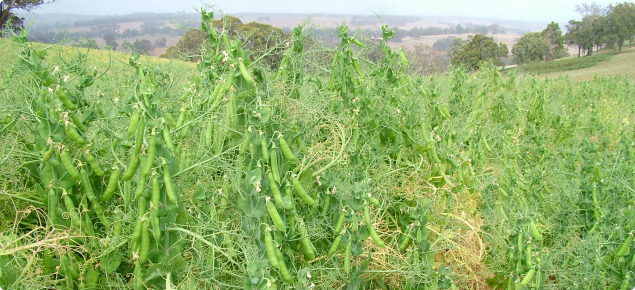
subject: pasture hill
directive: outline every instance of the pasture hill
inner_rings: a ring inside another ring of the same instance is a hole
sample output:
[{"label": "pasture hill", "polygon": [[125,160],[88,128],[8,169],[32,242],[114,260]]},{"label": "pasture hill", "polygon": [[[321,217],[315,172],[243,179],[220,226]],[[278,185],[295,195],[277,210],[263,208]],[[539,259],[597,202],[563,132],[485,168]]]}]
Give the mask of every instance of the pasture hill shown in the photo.
[{"label": "pasture hill", "polygon": [[[210,25],[214,15],[202,10],[202,29],[209,38],[197,64],[103,50],[31,43],[25,32],[0,41],[2,81],[0,85],[0,281],[2,289],[579,289],[631,289],[635,283],[634,269],[635,189],[635,83],[624,75],[600,76],[578,82],[566,77],[540,78],[511,71],[504,79],[495,66],[484,66],[473,74],[455,66],[448,74],[423,77],[409,72],[409,58],[388,45],[395,32],[384,25],[379,43],[380,57],[369,53],[370,41],[350,35],[346,26],[340,26],[335,50],[316,43],[309,45],[301,25],[283,45],[279,63],[271,66],[245,48],[240,40]],[[626,52],[599,63],[597,67],[630,56]]]}]

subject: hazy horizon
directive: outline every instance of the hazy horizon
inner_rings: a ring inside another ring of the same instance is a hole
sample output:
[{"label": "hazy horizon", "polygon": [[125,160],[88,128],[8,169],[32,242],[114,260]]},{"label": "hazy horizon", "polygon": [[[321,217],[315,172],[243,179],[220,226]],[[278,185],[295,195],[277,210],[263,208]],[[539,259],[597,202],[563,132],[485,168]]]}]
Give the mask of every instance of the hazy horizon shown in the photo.
[{"label": "hazy horizon", "polygon": [[[299,5],[297,1],[285,0],[265,1],[243,0],[218,4],[214,7],[221,10],[226,14],[239,13],[294,13],[313,14],[326,13],[349,14],[369,14],[376,13],[394,15],[433,16],[455,16],[481,18],[514,20],[530,22],[566,22],[572,19],[582,18],[575,10],[575,6],[590,1],[568,0],[559,1],[537,0],[496,0],[490,1],[450,0],[441,2],[436,1],[398,0],[389,1],[385,0],[339,0],[306,1]],[[193,7],[201,7],[205,6],[204,2],[197,0],[170,1],[166,0],[114,0],[108,1],[86,0],[58,0],[57,2],[40,6],[32,13],[39,14],[66,13],[70,14],[99,15],[129,14],[139,12],[151,12],[162,13],[182,11],[189,12],[195,12]],[[604,7],[616,1],[594,1]]]}]

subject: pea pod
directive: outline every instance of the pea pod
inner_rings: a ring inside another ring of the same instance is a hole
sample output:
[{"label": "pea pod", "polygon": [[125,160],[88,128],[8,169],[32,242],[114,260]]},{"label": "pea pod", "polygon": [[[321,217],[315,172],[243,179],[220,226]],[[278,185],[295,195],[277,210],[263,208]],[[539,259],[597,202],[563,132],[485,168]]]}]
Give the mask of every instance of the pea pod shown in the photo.
[{"label": "pea pod", "polygon": [[76,169],[72,162],[72,159],[68,151],[64,150],[60,153],[60,157],[62,164],[65,168],[71,177],[72,177],[77,180],[80,180],[81,178],[79,171]]},{"label": "pea pod", "polygon": [[281,232],[286,232],[286,226],[278,212],[274,204],[268,200],[266,203],[267,211],[269,214],[277,230]]},{"label": "pea pod", "polygon": [[628,235],[628,236],[622,245],[620,246],[615,254],[615,258],[619,258],[626,255],[628,253],[633,240],[633,235]]},{"label": "pea pod", "polygon": [[157,210],[160,204],[160,187],[157,175],[152,178],[152,207],[157,208]]},{"label": "pea pod", "polygon": [[327,257],[332,257],[336,252],[342,240],[342,235],[340,234],[341,235],[337,235],[327,254]]},{"label": "pea pod", "polygon": [[72,114],[71,116],[71,120],[76,127],[82,131],[85,132],[87,131],[87,129],[83,124],[81,120],[79,119],[78,114]]},{"label": "pea pod", "polygon": [[141,171],[142,176],[148,176],[150,173],[154,159],[154,158],[156,151],[156,147],[157,141],[156,136],[152,135],[151,136],[149,141],[149,145],[148,152],[146,158],[146,162],[142,169],[142,173]]},{"label": "pea pod", "polygon": [[54,150],[52,145],[49,145],[49,149],[43,154],[42,163],[43,164],[44,164],[50,159],[52,155]]},{"label": "pea pod", "polygon": [[309,261],[315,259],[315,254],[313,248],[313,246],[308,236],[308,231],[307,233],[306,229],[302,223],[300,223],[299,230],[302,237],[300,240],[300,242],[305,259],[305,260]]},{"label": "pea pod", "polygon": [[246,81],[250,84],[252,85],[254,84],[254,80],[247,70],[247,69],[242,59],[239,59],[239,69],[240,67],[241,74],[245,80]]},{"label": "pea pod", "polygon": [[288,283],[292,283],[293,279],[288,270],[284,261],[284,258],[281,251],[277,248],[275,249],[276,253],[276,258],[277,256],[279,266],[280,274],[284,281]]},{"label": "pea pod", "polygon": [[72,111],[76,110],[77,107],[72,103],[68,97],[66,90],[61,89],[57,91],[57,95],[60,100],[66,109]]},{"label": "pea pod", "polygon": [[275,181],[272,172],[268,172],[268,179],[272,193],[272,195],[275,201],[278,205],[279,206],[286,209],[290,209],[290,206],[286,205],[281,195],[280,190]]},{"label": "pea pod", "polygon": [[140,112],[140,111],[135,109],[132,113],[128,129],[127,130],[127,138],[129,139],[133,137],[138,128],[138,125],[141,113]]},{"label": "pea pod", "polygon": [[366,46],[357,39],[353,37],[353,38],[350,39],[359,47],[362,48],[366,48]]},{"label": "pea pod", "polygon": [[298,164],[299,162],[298,158],[294,155],[285,139],[281,136],[279,138],[280,147],[286,159],[292,164]]},{"label": "pea pod", "polygon": [[51,224],[52,225],[56,223],[56,219],[57,199],[57,194],[54,188],[49,188],[48,197],[48,214]]},{"label": "pea pod", "polygon": [[333,233],[335,234],[339,234],[341,232],[346,215],[346,211],[342,211],[340,214],[336,224],[336,226]]},{"label": "pea pod", "polygon": [[405,235],[404,233],[404,237],[403,239],[398,245],[399,250],[402,251],[406,250],[409,245],[411,240],[410,236],[406,233]]},{"label": "pea pod", "polygon": [[144,281],[140,263],[138,263],[135,265],[134,274],[134,289],[137,290],[145,290],[146,288],[143,283]]},{"label": "pea pod", "polygon": [[178,203],[176,196],[175,190],[174,190],[170,175],[169,168],[167,164],[163,164],[163,169],[164,183],[167,194],[170,201],[175,204],[179,204]]},{"label": "pea pod", "polygon": [[278,269],[280,268],[279,261],[277,258],[276,254],[276,250],[273,244],[273,239],[270,232],[267,230],[265,230],[265,245],[267,254],[270,261],[270,262],[274,268]]},{"label": "pea pod", "polygon": [[310,206],[314,206],[318,204],[317,203],[310,195],[309,196],[302,186],[297,178],[294,178],[292,181],[294,188],[300,197],[306,204]]},{"label": "pea pod", "polygon": [[85,140],[77,131],[74,126],[69,126],[64,126],[64,130],[65,134],[80,146],[82,146],[86,145],[86,141]]},{"label": "pea pod", "polygon": [[234,71],[231,67],[228,72],[228,77],[225,84],[223,91],[225,92],[229,92],[233,83],[234,73]]},{"label": "pea pod", "polygon": [[110,200],[113,196],[116,189],[117,189],[119,178],[119,170],[115,169],[111,171],[111,175],[108,184],[101,198],[102,201],[106,201]]},{"label": "pea pod", "polygon": [[531,221],[530,222],[530,227],[532,236],[537,240],[542,241],[543,238],[536,225],[533,220]]},{"label": "pea pod", "polygon": [[85,158],[95,174],[98,176],[104,176],[105,174],[103,170],[101,169],[99,165],[96,161],[93,155],[88,152],[85,152],[84,155]]},{"label": "pea pod", "polygon": [[270,153],[270,161],[271,171],[273,175],[273,179],[274,179],[276,183],[280,184],[281,181],[278,163],[278,157],[276,148],[272,148],[271,152]]},{"label": "pea pod", "polygon": [[70,194],[63,194],[64,203],[67,211],[68,211],[70,216],[71,220],[73,226],[79,228],[81,227],[81,221],[78,215],[74,214],[72,210],[75,210],[75,206],[73,201],[69,195]]},{"label": "pea pod", "polygon": [[381,240],[374,227],[370,218],[369,209],[368,205],[364,205],[364,217],[371,237],[379,247],[383,248],[385,245],[383,241]]},{"label": "pea pod", "polygon": [[262,160],[266,163],[269,163],[269,155],[267,143],[266,137],[263,133],[260,137],[260,141],[263,155],[264,160]]},{"label": "pea pod", "polygon": [[175,149],[172,142],[170,135],[169,129],[167,126],[163,126],[162,130],[163,138],[164,142],[165,140],[165,144],[169,151],[173,153],[175,152]]},{"label": "pea pod", "polygon": [[146,262],[150,247],[150,233],[146,226],[142,230],[141,236],[141,240],[139,256],[139,261],[137,261],[141,264],[143,264]]},{"label": "pea pod", "polygon": [[349,274],[350,270],[350,265],[351,251],[352,241],[353,240],[349,239],[346,246],[345,251],[344,266],[344,270],[346,274]]},{"label": "pea pod", "polygon": [[526,275],[521,281],[519,284],[520,287],[524,287],[524,286],[528,285],[528,284],[531,280],[532,279],[535,272],[535,269],[533,268],[529,270],[529,271]]}]

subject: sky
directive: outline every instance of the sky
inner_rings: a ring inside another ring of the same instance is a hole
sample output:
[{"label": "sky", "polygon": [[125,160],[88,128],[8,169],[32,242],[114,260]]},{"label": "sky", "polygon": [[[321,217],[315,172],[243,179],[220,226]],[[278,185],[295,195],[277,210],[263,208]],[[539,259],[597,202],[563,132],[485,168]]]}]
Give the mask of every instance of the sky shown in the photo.
[{"label": "sky", "polygon": [[[98,15],[127,14],[137,12],[174,12],[179,11],[194,12],[193,7],[202,7],[205,3],[214,5],[226,14],[243,12],[284,13],[307,13],[312,14],[323,13],[368,14],[379,13],[392,15],[441,16],[463,16],[496,19],[505,19],[536,22],[564,22],[581,17],[575,12],[575,5],[593,1],[575,0],[401,0],[244,0],[214,2],[197,0],[58,0],[55,3],[44,5],[33,12],[37,14],[46,13],[65,13]],[[606,6],[617,1],[596,0],[599,5]]]}]

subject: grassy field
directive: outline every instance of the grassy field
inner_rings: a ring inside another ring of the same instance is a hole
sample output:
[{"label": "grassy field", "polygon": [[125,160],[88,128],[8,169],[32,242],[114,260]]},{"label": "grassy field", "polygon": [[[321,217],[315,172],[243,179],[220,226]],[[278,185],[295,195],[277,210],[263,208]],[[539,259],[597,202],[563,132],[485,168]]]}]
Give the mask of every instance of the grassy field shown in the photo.
[{"label": "grassy field", "polygon": [[505,69],[503,73],[513,72],[517,74],[533,75],[537,75],[542,78],[555,78],[565,76],[575,81],[585,80],[589,80],[595,77],[620,75],[635,79],[635,66],[631,65],[635,62],[635,48],[631,48],[625,47],[621,53],[612,50],[596,52],[592,56],[584,57],[571,57],[551,62],[541,62],[528,64]]},{"label": "grassy field", "polygon": [[[635,109],[633,80],[622,75],[600,76],[578,81],[556,75],[546,78],[517,73],[505,78],[492,66],[469,75],[460,69],[427,77],[409,76],[407,60],[383,42],[386,57],[375,62],[344,33],[337,51],[318,46],[303,48],[303,35],[297,30],[277,70],[249,58],[237,42],[214,38],[198,64],[103,51],[28,43],[25,38],[0,39],[0,108],[0,288],[5,289],[538,289],[630,289],[635,283],[635,177]],[[599,67],[634,54],[629,51],[595,64]]]}]

